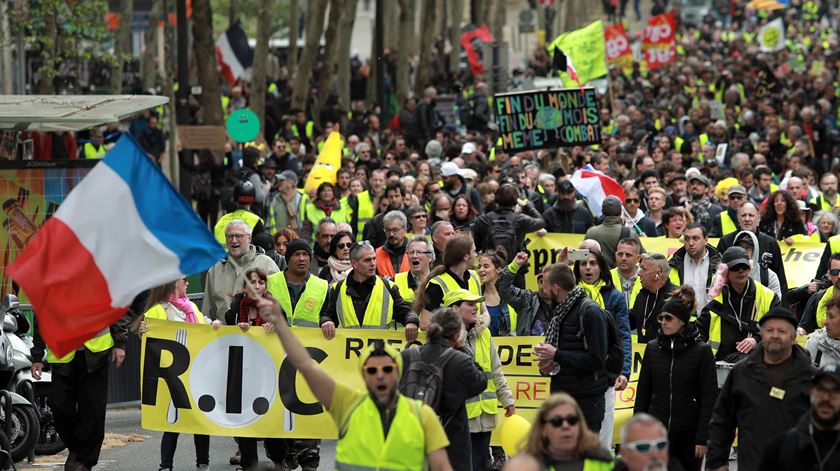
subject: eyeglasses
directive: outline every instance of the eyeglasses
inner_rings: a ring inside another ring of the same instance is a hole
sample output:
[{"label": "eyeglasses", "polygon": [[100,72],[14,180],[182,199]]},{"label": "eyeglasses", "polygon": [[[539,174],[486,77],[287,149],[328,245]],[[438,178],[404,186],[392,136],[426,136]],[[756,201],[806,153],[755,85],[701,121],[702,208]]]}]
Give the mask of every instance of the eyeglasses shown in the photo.
[{"label": "eyeglasses", "polygon": [[836,276],[840,275],[840,269],[831,269],[830,268],[829,273],[831,276]]},{"label": "eyeglasses", "polygon": [[410,256],[418,256],[426,254],[431,254],[431,252],[429,251],[424,251],[414,250],[406,253]]},{"label": "eyeglasses", "polygon": [[244,239],[247,235],[248,234],[225,234],[226,239],[229,240],[233,239],[240,240]]},{"label": "eyeglasses", "polygon": [[390,228],[385,228],[384,231],[387,234],[394,234],[399,232],[400,231],[405,229],[407,227],[403,226],[400,226],[402,227]]},{"label": "eyeglasses", "polygon": [[623,447],[627,448],[641,454],[646,454],[655,450],[658,451],[662,451],[667,449],[669,443],[667,439],[660,439],[658,440],[641,440],[624,444]]},{"label": "eyeglasses", "polygon": [[336,245],[338,249],[342,249],[348,248],[348,249],[352,247],[353,243],[352,242],[350,243],[339,243]]},{"label": "eyeglasses", "polygon": [[676,318],[670,314],[662,314],[657,317],[660,323],[664,321],[670,322],[672,321]]},{"label": "eyeglasses", "polygon": [[638,198],[625,198],[625,202],[628,203],[640,203],[640,199]]},{"label": "eyeglasses", "polygon": [[729,270],[735,272],[741,272],[750,270],[750,269],[749,265],[741,264],[740,264],[733,267],[730,267]]},{"label": "eyeglasses", "polygon": [[576,415],[566,416],[567,417],[559,416],[553,417],[546,420],[546,423],[551,425],[556,428],[560,428],[564,423],[568,423],[570,427],[578,424],[580,420],[580,417]]},{"label": "eyeglasses", "polygon": [[425,214],[418,214],[411,217],[414,219],[426,219],[427,217],[427,215]]},{"label": "eyeglasses", "polygon": [[386,366],[379,367],[371,366],[364,369],[367,375],[374,376],[380,371],[387,375],[392,373],[396,368],[392,365],[384,365]]}]

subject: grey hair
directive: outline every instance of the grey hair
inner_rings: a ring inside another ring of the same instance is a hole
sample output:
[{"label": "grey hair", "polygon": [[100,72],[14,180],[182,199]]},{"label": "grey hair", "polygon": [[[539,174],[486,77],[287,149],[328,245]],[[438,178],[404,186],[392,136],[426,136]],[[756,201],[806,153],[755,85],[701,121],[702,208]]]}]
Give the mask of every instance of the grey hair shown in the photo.
[{"label": "grey hair", "polygon": [[352,245],[350,251],[349,255],[350,259],[355,261],[361,259],[361,252],[368,250],[375,252],[375,248],[367,241],[362,241]]},{"label": "grey hair", "polygon": [[325,217],[318,221],[318,223],[316,229],[316,234],[320,234],[320,229],[321,225],[326,224],[334,224],[337,226],[336,220],[330,217]]},{"label": "grey hair", "polygon": [[442,220],[434,223],[432,225],[430,229],[430,236],[435,236],[439,229],[445,225],[452,225],[450,221],[446,221]]},{"label": "grey hair", "polygon": [[585,239],[579,244],[579,249],[587,249],[591,250],[594,249],[598,251],[598,252],[602,252],[601,245],[597,240],[591,239]]},{"label": "grey hair", "polygon": [[385,214],[383,218],[383,224],[388,224],[396,220],[399,220],[402,226],[405,227],[407,226],[407,219],[404,213],[400,210],[392,210]]},{"label": "grey hair", "polygon": [[630,428],[635,425],[656,425],[663,435],[667,437],[667,431],[662,422],[652,415],[645,413],[637,413],[622,426],[621,431],[621,444],[627,444],[627,436]]},{"label": "grey hair", "polygon": [[823,218],[828,218],[832,223],[833,228],[830,235],[837,235],[839,231],[840,227],[838,227],[839,223],[837,216],[832,212],[828,212],[820,211],[816,213],[816,214],[813,220],[818,226],[820,221]]},{"label": "grey hair", "polygon": [[654,262],[666,276],[669,273],[670,269],[667,259],[663,254],[654,252],[654,253],[649,252],[641,254],[641,261],[650,260]]},{"label": "grey hair", "polygon": [[244,221],[240,219],[234,219],[229,222],[225,228],[225,232],[227,232],[227,229],[233,226],[241,226],[243,227],[246,234],[250,235],[252,234],[252,230],[250,226]]},{"label": "grey hair", "polygon": [[546,173],[545,173],[541,175],[540,176],[538,180],[541,185],[548,181],[556,182],[556,177],[554,177],[554,175]]},{"label": "grey hair", "polygon": [[410,239],[406,247],[412,243],[421,242],[425,244],[426,248],[426,253],[431,257],[431,262],[435,262],[435,254],[433,245],[431,241],[428,237],[421,235],[416,235]]},{"label": "grey hair", "polygon": [[362,150],[366,150],[370,151],[371,150],[369,144],[365,142],[360,142],[356,145],[355,150],[355,154],[359,154]]}]

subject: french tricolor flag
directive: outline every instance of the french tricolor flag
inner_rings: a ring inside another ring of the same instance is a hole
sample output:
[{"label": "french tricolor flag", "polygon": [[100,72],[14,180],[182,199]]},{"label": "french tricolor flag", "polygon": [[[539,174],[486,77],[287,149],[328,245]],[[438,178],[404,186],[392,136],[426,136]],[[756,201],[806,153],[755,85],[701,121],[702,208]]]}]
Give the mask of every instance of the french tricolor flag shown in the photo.
[{"label": "french tricolor flag", "polygon": [[216,41],[216,55],[223,76],[230,85],[234,85],[245,70],[252,66],[253,62],[253,51],[248,43],[248,39],[246,34],[238,22],[236,22],[227,29]]},{"label": "french tricolor flag", "polygon": [[597,217],[602,216],[602,203],[607,196],[617,196],[623,203],[625,196],[624,191],[621,185],[613,179],[595,170],[583,169],[575,171],[570,180],[578,193],[584,197],[592,213]]},{"label": "french tricolor flag", "polygon": [[7,270],[32,302],[42,336],[53,352],[60,357],[77,348],[124,315],[132,301],[142,291],[206,269],[225,256],[224,251],[190,206],[131,137],[125,133],[102,161],[98,163],[67,197],[53,217],[46,222]]}]

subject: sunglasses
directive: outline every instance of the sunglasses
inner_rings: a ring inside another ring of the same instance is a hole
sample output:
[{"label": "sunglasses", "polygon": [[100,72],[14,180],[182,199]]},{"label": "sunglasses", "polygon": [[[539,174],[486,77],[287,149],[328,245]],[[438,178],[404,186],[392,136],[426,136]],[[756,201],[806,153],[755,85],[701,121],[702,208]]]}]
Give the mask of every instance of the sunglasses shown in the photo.
[{"label": "sunglasses", "polygon": [[626,198],[625,201],[627,203],[640,203],[640,199],[638,198]]},{"label": "sunglasses", "polygon": [[667,449],[669,444],[667,439],[662,439],[658,440],[641,440],[625,444],[622,446],[641,454],[647,454],[655,450],[658,451],[662,451]]},{"label": "sunglasses", "polygon": [[335,246],[339,249],[343,249],[352,247],[353,243],[352,242],[350,243],[339,243]]},{"label": "sunglasses", "polygon": [[559,416],[550,418],[546,420],[546,422],[556,428],[560,428],[564,423],[568,423],[570,427],[577,425],[580,421],[580,417],[576,415],[572,415],[567,417]]},{"label": "sunglasses", "polygon": [[831,276],[836,276],[840,275],[840,269],[831,269],[830,268],[829,273]]},{"label": "sunglasses", "polygon": [[371,376],[375,375],[381,370],[385,374],[390,374],[394,372],[395,368],[393,365],[385,365],[387,366],[377,367],[373,366],[365,367],[365,373]]},{"label": "sunglasses", "polygon": [[670,322],[672,321],[676,318],[670,314],[662,314],[657,317],[660,323],[664,321]]},{"label": "sunglasses", "polygon": [[734,272],[738,272],[749,271],[750,269],[751,268],[747,265],[741,264],[730,268],[730,270]]},{"label": "sunglasses", "polygon": [[425,214],[419,214],[414,216],[413,215],[413,219],[426,219],[427,217],[427,215]]}]

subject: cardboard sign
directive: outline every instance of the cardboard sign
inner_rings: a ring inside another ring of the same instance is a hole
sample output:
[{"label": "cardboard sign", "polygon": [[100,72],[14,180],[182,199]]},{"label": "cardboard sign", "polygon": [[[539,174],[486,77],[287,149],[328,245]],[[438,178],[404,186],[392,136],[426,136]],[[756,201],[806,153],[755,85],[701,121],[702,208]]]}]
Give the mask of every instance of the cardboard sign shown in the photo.
[{"label": "cardboard sign", "polygon": [[177,127],[179,138],[184,149],[196,150],[205,149],[224,152],[227,134],[223,126],[190,126],[184,125]]}]

